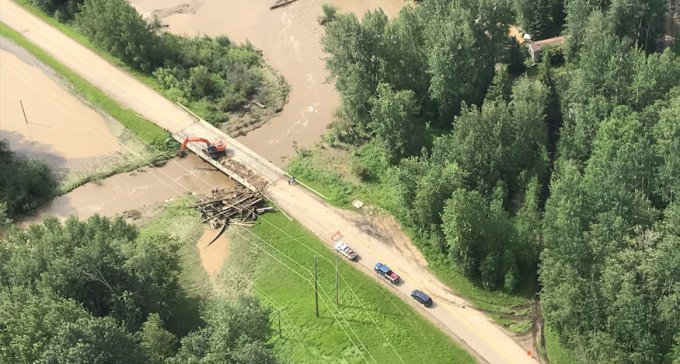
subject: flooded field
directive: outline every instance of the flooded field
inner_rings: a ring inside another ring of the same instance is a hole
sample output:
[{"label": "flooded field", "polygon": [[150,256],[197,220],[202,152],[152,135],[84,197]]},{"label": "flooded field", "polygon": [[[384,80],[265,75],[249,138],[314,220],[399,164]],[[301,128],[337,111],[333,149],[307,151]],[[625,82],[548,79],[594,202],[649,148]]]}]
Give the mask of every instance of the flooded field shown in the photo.
[{"label": "flooded field", "polygon": [[53,215],[62,220],[73,214],[83,220],[97,213],[106,216],[114,216],[125,212],[139,209],[176,198],[190,192],[198,194],[209,194],[212,189],[219,188],[229,188],[234,186],[234,182],[222,173],[190,153],[186,158],[170,160],[164,167],[150,168],[144,168],[128,173],[118,174],[101,181],[91,182],[80,187],[67,194],[58,197],[43,206],[35,216],[25,219],[24,224],[39,222],[48,215]]},{"label": "flooded field", "polygon": [[301,147],[309,147],[317,143],[331,121],[333,113],[339,105],[339,97],[332,84],[324,83],[327,76],[324,66],[322,47],[320,41],[325,28],[317,23],[317,18],[321,13],[321,4],[325,2],[337,6],[342,13],[350,11],[360,16],[368,9],[382,8],[388,16],[394,17],[404,4],[404,0],[302,0],[274,10],[268,10],[275,1],[217,0],[184,1],[180,0],[131,0],[132,4],[145,16],[158,15],[168,31],[189,36],[204,34],[214,36],[225,34],[234,42],[250,41],[255,47],[262,50],[265,60],[281,73],[290,86],[289,101],[284,110],[263,126],[237,139],[278,166],[284,166],[286,159],[294,154],[293,143]]},{"label": "flooded field", "polygon": [[[11,150],[32,159],[44,160],[61,178],[72,172],[80,172],[100,168],[104,165],[112,163],[134,148],[136,152],[143,149],[141,142],[136,145],[120,144],[119,139],[129,133],[118,123],[103,116],[69,91],[65,83],[54,71],[46,67],[22,48],[4,38],[0,38],[0,139],[7,139]],[[23,114],[21,103],[25,111],[26,119]]]}]

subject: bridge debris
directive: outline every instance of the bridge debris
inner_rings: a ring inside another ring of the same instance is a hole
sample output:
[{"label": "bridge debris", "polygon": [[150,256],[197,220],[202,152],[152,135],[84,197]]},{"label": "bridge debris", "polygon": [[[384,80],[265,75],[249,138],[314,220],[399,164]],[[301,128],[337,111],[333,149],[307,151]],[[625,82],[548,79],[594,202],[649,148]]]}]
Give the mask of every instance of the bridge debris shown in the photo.
[{"label": "bridge debris", "polygon": [[257,220],[259,214],[263,213],[267,210],[259,206],[263,200],[260,194],[239,185],[233,189],[228,190],[220,189],[216,189],[212,191],[211,196],[202,198],[202,201],[194,205],[201,213],[203,218],[202,221],[214,229],[221,229],[231,224],[238,225],[252,226],[253,221]]}]

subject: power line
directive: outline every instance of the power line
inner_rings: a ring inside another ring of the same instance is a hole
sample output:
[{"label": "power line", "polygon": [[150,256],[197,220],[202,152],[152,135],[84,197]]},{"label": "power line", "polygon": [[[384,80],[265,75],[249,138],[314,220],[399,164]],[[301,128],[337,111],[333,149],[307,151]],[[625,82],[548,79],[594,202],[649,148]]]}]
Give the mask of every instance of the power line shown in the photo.
[{"label": "power line", "polygon": [[[353,343],[356,347],[356,345],[342,325],[335,316],[335,315],[330,309],[324,297],[322,297],[322,301],[329,309],[334,318],[341,326],[341,327],[347,336]],[[375,363],[375,360],[370,352],[366,347],[361,341],[359,337],[354,331],[348,323],[345,323],[359,341],[364,348],[369,354]],[[142,160],[146,159],[140,156],[142,155],[141,154],[136,152],[131,148],[123,144],[120,144],[120,146],[126,149],[132,154],[136,155],[141,157],[141,161]],[[168,184],[166,180],[156,177],[158,179],[167,186],[171,189],[178,193],[178,195],[182,195],[182,191],[180,191],[175,188],[169,184]],[[96,134],[100,137],[101,137],[105,134],[104,133],[98,132],[91,127],[92,126],[87,124],[79,121],[80,123],[85,125],[85,126]],[[156,168],[159,172],[161,174],[167,176],[165,177],[170,177],[170,176],[158,168],[147,161],[149,167],[152,168]],[[160,151],[155,147],[152,145],[147,144],[149,148],[153,150],[162,155],[164,154],[164,153]],[[209,186],[211,186],[209,183],[202,178],[198,176],[195,176],[196,178],[197,179]],[[302,276],[296,271],[283,263],[283,262],[279,261],[280,263],[285,265],[285,266],[299,275],[304,278],[303,276]],[[324,287],[321,287],[322,293],[327,297],[325,298],[329,299],[328,295],[323,288]],[[181,165],[179,166],[186,171],[190,171],[190,170]],[[287,234],[289,236],[293,239],[298,242],[300,242],[299,240]],[[341,313],[339,313],[343,320],[343,321],[347,322],[344,318]],[[356,294],[352,291],[350,286],[350,290],[356,297]],[[291,258],[287,257],[297,263],[299,265],[301,265]],[[346,284],[347,283],[345,279],[343,276],[343,280]],[[101,130],[102,130],[102,128],[98,126],[96,127]],[[371,317],[371,318],[375,324],[375,320]],[[362,306],[363,308],[363,303],[359,301]],[[180,186],[182,186],[177,182],[176,184]],[[244,237],[241,235],[244,239],[249,240],[248,239]],[[310,273],[309,270],[303,267],[306,270]],[[376,324],[376,327],[382,332]],[[360,349],[360,352],[362,355],[363,358],[363,354]],[[63,108],[63,106],[59,104],[58,105]],[[328,260],[327,258],[323,257],[324,259]],[[310,283],[312,282],[308,280],[306,280]],[[77,111],[76,111],[76,113],[81,113]],[[105,140],[107,138],[101,138]],[[168,179],[172,180],[174,179],[170,178]],[[272,256],[272,258],[276,259],[276,258]],[[397,352],[397,355],[401,358]],[[253,233],[249,231],[251,234]],[[365,356],[364,359],[366,360]],[[66,110],[69,111],[71,110]],[[370,313],[369,316],[370,318]]]},{"label": "power line", "polygon": [[[349,290],[354,297],[361,306],[364,312],[371,320],[380,333],[390,346],[402,363],[406,363],[405,362],[397,350],[384,333],[372,315],[368,311],[359,297],[345,278],[343,274],[339,274],[343,281],[347,286]],[[262,217],[257,220],[261,220],[268,224],[298,243],[314,253],[318,253],[316,251],[305,244],[297,238],[291,235],[270,222],[266,218]],[[322,258],[327,260],[330,264],[331,260],[321,255]],[[254,233],[250,232],[252,234],[256,236]]]}]

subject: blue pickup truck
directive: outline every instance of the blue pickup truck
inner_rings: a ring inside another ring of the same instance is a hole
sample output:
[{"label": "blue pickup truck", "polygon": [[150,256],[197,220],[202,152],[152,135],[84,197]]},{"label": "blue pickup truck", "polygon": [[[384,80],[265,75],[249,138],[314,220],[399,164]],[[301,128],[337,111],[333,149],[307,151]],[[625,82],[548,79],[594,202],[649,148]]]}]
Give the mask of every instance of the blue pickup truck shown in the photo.
[{"label": "blue pickup truck", "polygon": [[374,269],[375,272],[380,275],[388,281],[393,284],[397,284],[398,283],[400,279],[399,275],[392,271],[388,266],[383,264],[379,262],[375,264]]}]

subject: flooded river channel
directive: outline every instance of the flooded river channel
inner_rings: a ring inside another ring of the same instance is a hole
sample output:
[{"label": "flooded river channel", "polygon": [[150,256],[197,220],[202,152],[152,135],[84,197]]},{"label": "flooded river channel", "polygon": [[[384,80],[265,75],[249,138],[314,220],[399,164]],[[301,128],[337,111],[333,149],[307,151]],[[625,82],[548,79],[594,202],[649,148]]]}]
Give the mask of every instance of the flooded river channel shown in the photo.
[{"label": "flooded river channel", "polygon": [[360,16],[367,10],[381,8],[390,17],[395,17],[404,4],[404,0],[301,0],[274,10],[269,10],[269,6],[274,4],[274,0],[201,0],[197,1],[175,0],[131,0],[132,4],[145,16],[157,15],[170,32],[192,36],[206,34],[211,36],[224,35],[236,42],[250,41],[255,47],[261,50],[267,62],[283,75],[290,87],[289,100],[282,112],[258,129],[238,138],[244,144],[277,165],[284,166],[287,158],[294,154],[293,141],[302,147],[310,147],[317,143],[332,120],[332,115],[339,105],[339,97],[333,85],[325,82],[327,74],[324,68],[323,53],[320,40],[325,28],[318,24],[317,18],[321,13],[321,4],[325,2],[337,6],[342,13],[350,11]]},{"label": "flooded river channel", "polygon": [[118,174],[100,181],[92,182],[80,187],[69,193],[58,197],[43,206],[37,215],[25,220],[24,223],[40,222],[48,215],[53,215],[63,220],[72,215],[85,219],[97,213],[106,216],[114,216],[127,211],[139,209],[176,198],[191,192],[201,195],[209,195],[211,190],[217,188],[223,188],[227,189],[234,186],[234,181],[229,178],[219,171],[193,154],[189,154],[186,158],[172,160],[162,167],[147,167],[128,173]]}]

